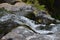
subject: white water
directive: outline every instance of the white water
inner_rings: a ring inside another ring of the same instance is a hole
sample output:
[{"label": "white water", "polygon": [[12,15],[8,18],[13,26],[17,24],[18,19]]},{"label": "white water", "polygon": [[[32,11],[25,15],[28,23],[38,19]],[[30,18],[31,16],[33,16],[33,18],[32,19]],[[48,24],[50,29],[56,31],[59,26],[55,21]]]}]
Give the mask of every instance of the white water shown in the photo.
[{"label": "white water", "polygon": [[21,25],[26,25],[30,27],[30,28],[36,32],[41,34],[54,33],[56,29],[57,32],[56,28],[51,31],[45,30],[41,30],[35,29],[38,27],[45,26],[47,25],[41,24],[35,24],[35,21],[29,19],[23,16],[16,15],[12,14],[7,14],[9,15],[6,15],[0,18],[0,22],[3,22],[9,20],[9,19]]}]

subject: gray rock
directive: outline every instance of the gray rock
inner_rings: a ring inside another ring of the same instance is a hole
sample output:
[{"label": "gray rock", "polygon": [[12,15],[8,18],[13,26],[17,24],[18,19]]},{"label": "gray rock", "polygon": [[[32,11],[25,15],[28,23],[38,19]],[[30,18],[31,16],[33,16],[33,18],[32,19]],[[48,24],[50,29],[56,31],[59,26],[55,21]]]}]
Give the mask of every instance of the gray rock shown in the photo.
[{"label": "gray rock", "polygon": [[[1,4],[1,5],[5,5],[5,6],[1,6],[4,7],[6,10],[4,11],[3,10],[0,12],[0,15],[2,15],[0,18],[0,30],[4,31],[0,33],[0,35],[1,37],[4,36],[1,40],[59,40],[60,38],[59,37],[60,37],[59,32],[60,32],[60,24],[55,24],[55,25],[48,25],[48,29],[49,29],[49,27],[52,27],[51,30],[45,30],[45,29],[43,29],[41,30],[41,29],[39,29],[41,26],[46,27],[46,25],[44,25],[50,22],[53,23],[53,20],[55,22],[55,19],[48,15],[45,14],[45,13],[42,12],[38,12],[39,14],[36,15],[36,18],[38,16],[39,18],[43,19],[43,21],[45,24],[35,24],[35,21],[31,20],[30,19],[23,16],[25,16],[31,12],[33,12],[34,10],[33,7],[29,5],[27,5],[23,3],[20,5],[20,3],[16,3],[15,5],[6,4],[6,5],[5,4]],[[25,28],[25,26],[20,26],[20,25],[26,25],[30,27],[31,29],[33,29],[35,32],[32,31],[33,31],[28,29],[28,28]],[[12,11],[12,13],[11,12],[10,13],[9,12],[5,12],[7,9],[8,11]],[[53,33],[51,36],[50,34],[46,35],[47,33]],[[40,34],[36,34],[35,32],[40,33]],[[57,20],[57,22],[60,22]],[[17,26],[20,26],[20,27],[17,27]],[[22,4],[24,4],[23,6]],[[17,28],[15,28],[16,26]],[[14,30],[13,28],[15,28]],[[12,14],[12,13],[14,13]],[[22,6],[21,6],[22,5]],[[9,13],[9,14],[8,14]],[[2,14],[3,14],[3,15]],[[29,15],[28,15],[29,16]],[[13,29],[13,30],[12,29]],[[11,31],[12,30],[12,31]],[[11,32],[10,32],[11,31]],[[9,32],[9,33],[8,33]],[[8,34],[7,33],[8,33]],[[6,34],[6,35],[5,34]],[[5,36],[4,36],[5,35]]]},{"label": "gray rock", "polygon": [[[28,29],[26,30],[26,28],[22,26],[18,27],[13,30],[12,30],[12,32],[9,33],[9,34],[6,34],[9,35],[9,37],[8,36],[6,36],[8,40],[9,38],[12,38],[13,40],[19,40],[20,39],[20,40],[25,40],[26,39],[26,36],[32,36],[35,33],[30,30],[28,30]],[[25,35],[27,35],[25,36]],[[29,33],[30,32],[30,33]],[[11,33],[12,33],[12,34]],[[11,35],[10,35],[11,34]],[[29,35],[28,35],[29,34]]]},{"label": "gray rock", "polygon": [[6,35],[0,39],[3,40],[10,40],[8,39],[17,40],[60,40],[60,34],[58,33],[50,35],[45,35],[37,34],[26,28],[22,26],[20,26],[14,29]]},{"label": "gray rock", "polygon": [[0,3],[10,3],[11,4],[17,1],[21,2],[20,1],[22,0],[2,0],[4,1],[0,0]]},{"label": "gray rock", "polygon": [[44,11],[37,11],[37,13],[38,14],[34,15],[40,19],[42,19],[42,23],[46,24],[55,23],[56,23],[56,19],[54,18],[53,18]]},{"label": "gray rock", "polygon": [[4,8],[9,11],[24,11],[29,12],[33,12],[33,6],[31,5],[27,5],[26,3],[22,2],[18,2],[14,5],[8,4],[9,3],[4,3],[0,4],[0,8]]},{"label": "gray rock", "polygon": [[0,38],[9,32],[14,28],[18,26],[20,24],[15,23],[17,22],[10,21],[6,21],[4,22],[0,22]]}]

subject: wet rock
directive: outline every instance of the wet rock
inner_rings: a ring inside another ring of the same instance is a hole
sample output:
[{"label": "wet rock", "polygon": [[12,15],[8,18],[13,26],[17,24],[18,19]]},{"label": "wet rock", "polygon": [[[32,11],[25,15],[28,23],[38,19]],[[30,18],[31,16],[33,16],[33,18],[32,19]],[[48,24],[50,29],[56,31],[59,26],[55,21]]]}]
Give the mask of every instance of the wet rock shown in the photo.
[{"label": "wet rock", "polygon": [[[20,3],[18,2],[18,3],[16,3],[15,5],[11,5],[7,3],[3,3],[3,4],[1,4],[1,8],[3,7],[3,8],[5,8],[6,10],[3,11],[3,10],[0,10],[0,15],[3,15],[0,17],[0,27],[1,27],[1,34],[0,35],[1,37],[4,36],[2,39],[2,40],[58,40],[59,38],[58,36],[56,36],[57,34],[54,33],[59,33],[60,30],[59,29],[60,29],[59,27],[60,26],[60,24],[54,24],[54,25],[49,23],[54,23],[55,22],[55,19],[50,16],[51,16],[46,14],[45,12],[39,11],[37,15],[34,16],[35,17],[35,16],[41,18],[43,20],[43,23],[42,24],[35,24],[35,21],[29,19],[29,17],[27,18],[27,17],[25,17],[27,14],[33,13],[34,10],[33,7],[31,5],[27,5],[25,3]],[[25,28],[26,25],[27,27],[30,27],[32,30],[30,30]],[[12,30],[14,28],[18,26],[20,26],[20,27],[16,28],[16,29]],[[59,22],[59,20],[56,20],[57,22]],[[25,25],[25,26],[20,26],[20,25]],[[46,24],[49,24],[47,27]],[[41,27],[44,28],[41,30]],[[40,34],[36,34],[36,33],[40,33]],[[10,13],[9,11],[11,11]],[[34,30],[33,32],[32,30]],[[4,36],[5,34],[6,36]],[[8,11],[6,12],[6,11]],[[35,32],[37,32],[35,33]],[[5,6],[4,6],[5,5]],[[28,15],[29,16],[29,15]],[[12,30],[12,31],[11,30]],[[10,31],[11,31],[11,32]],[[8,32],[9,32],[9,33]],[[8,34],[7,34],[8,33]],[[49,33],[49,34],[48,34]],[[7,35],[6,35],[7,34]],[[48,34],[48,35],[47,35]],[[52,34],[52,35],[51,34]]]},{"label": "wet rock", "polygon": [[47,24],[54,23],[55,21],[55,19],[53,18],[44,11],[37,11],[37,13],[38,14],[34,15],[40,19],[42,19],[42,23]]},{"label": "wet rock", "polygon": [[[51,31],[47,30],[43,30],[39,29],[41,30],[37,29],[38,26],[39,28],[44,25],[39,24],[35,24],[35,21],[29,19],[21,15],[15,14],[8,14],[6,15],[5,15],[0,18],[0,22],[5,23],[7,20],[7,24],[9,20],[9,23],[11,21],[12,23],[12,21],[17,23],[21,25],[25,25],[29,26],[31,29],[37,33],[44,34],[50,33],[54,33],[54,31],[49,30]],[[47,29],[50,29],[48,27],[50,26],[48,26]],[[22,24],[22,23],[23,23],[24,24]],[[4,25],[4,24],[3,23],[3,25]]]}]

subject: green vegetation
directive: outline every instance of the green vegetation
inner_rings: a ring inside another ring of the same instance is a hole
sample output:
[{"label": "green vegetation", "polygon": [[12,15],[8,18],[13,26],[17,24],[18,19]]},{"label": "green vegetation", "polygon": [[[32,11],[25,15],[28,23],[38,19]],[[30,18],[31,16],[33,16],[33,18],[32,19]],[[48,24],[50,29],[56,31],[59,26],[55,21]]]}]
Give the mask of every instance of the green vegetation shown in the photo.
[{"label": "green vegetation", "polygon": [[60,20],[60,0],[38,0],[41,5],[45,5],[46,9],[48,10],[50,15],[55,18]]},{"label": "green vegetation", "polygon": [[38,1],[39,0],[23,0],[21,1],[28,3],[26,4],[31,4],[39,10],[45,10],[45,6],[44,5],[40,5]]},{"label": "green vegetation", "polygon": [[[60,4],[59,0],[22,0],[28,4],[33,4],[33,7],[34,5],[37,9],[41,10],[45,10],[46,8],[48,12],[49,10],[49,14],[53,17],[57,19],[60,19],[60,10],[59,12],[60,8],[59,4]],[[42,5],[41,6],[41,4],[42,4]]]}]

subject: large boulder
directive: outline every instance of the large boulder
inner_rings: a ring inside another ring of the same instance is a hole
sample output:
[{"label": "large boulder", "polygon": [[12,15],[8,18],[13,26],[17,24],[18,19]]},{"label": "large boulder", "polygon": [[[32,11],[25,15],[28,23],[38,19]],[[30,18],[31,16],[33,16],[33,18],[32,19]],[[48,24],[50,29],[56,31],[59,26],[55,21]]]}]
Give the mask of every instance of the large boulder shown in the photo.
[{"label": "large boulder", "polygon": [[[50,32],[52,31],[52,33],[57,32],[55,31],[56,28],[53,28],[52,30],[49,30],[50,27],[51,27],[50,24],[47,26],[47,28],[45,29],[45,27],[46,27],[45,24],[44,24],[41,26],[41,24],[38,25],[37,23],[35,23],[35,21],[32,20],[32,19],[36,19],[35,16],[38,17],[42,18],[43,20],[45,19],[49,21],[50,20],[51,23],[51,20],[54,21],[54,18],[53,18],[43,13],[43,12],[41,13],[41,11],[38,12],[39,14],[35,15],[33,13],[34,12],[34,8],[31,5],[27,5],[25,3],[20,3],[18,2],[18,3],[16,3],[15,5],[12,5],[7,3],[2,3],[2,4],[0,4],[1,5],[0,8],[3,8],[3,9],[0,9],[0,26],[2,27],[0,29],[1,29],[0,37],[1,36],[0,39],[3,35],[4,37],[2,38],[2,40],[5,40],[6,39],[6,40],[12,40],[13,39],[13,40],[20,40],[21,39],[21,40],[42,40],[45,39],[45,40],[50,40],[51,39],[52,40],[56,38],[51,38],[51,36],[54,37],[55,36],[55,34],[54,35],[40,35],[45,33],[46,34],[46,33],[50,33],[51,34]],[[28,26],[32,28],[30,31],[29,28],[28,29],[25,29],[25,26],[28,27]],[[26,25],[21,26],[21,22]],[[59,26],[58,25],[53,25],[53,27]],[[41,30],[40,28],[43,27],[44,29]],[[38,33],[41,33],[41,34],[36,34],[36,32]],[[31,13],[34,15],[30,16]],[[33,18],[31,19],[31,21],[29,17]],[[18,27],[18,28],[14,29],[15,27]],[[47,21],[43,23],[47,23]],[[7,34],[7,36],[4,36],[5,35]],[[28,18],[26,17],[29,16]],[[18,27],[19,25],[20,27]],[[14,31],[12,29],[14,29]],[[34,30],[32,30],[33,28]],[[46,29],[48,29],[47,31]],[[12,30],[12,32],[10,32]],[[8,33],[9,31],[10,33]],[[22,4],[24,4],[22,5]],[[57,20],[57,21],[59,21]],[[37,26],[39,26],[37,27]],[[25,31],[25,30],[27,30]],[[35,32],[35,31],[37,31]],[[34,35],[32,36],[32,35]],[[58,37],[57,37],[59,39]],[[29,15],[28,15],[29,14]],[[27,16],[26,15],[27,15]],[[59,25],[60,26],[60,25]],[[21,27],[21,28],[20,28]],[[33,32],[32,32],[33,31]],[[8,33],[8,34],[7,33]],[[9,35],[9,36],[8,35]],[[10,36],[11,35],[11,36]],[[43,37],[42,37],[43,36]],[[6,38],[7,38],[7,39]],[[49,39],[50,38],[50,39]]]},{"label": "large boulder", "polygon": [[45,35],[37,34],[23,26],[20,26],[14,29],[6,35],[5,36],[0,39],[2,40],[60,40],[60,33],[49,35]]},{"label": "large boulder", "polygon": [[29,12],[29,10],[33,11],[32,7],[33,9],[32,5],[27,5],[27,4],[23,2],[19,2],[14,5],[12,5],[8,3],[4,3],[0,4],[0,8],[4,8],[9,11],[15,11],[26,10],[24,11],[28,10]]},{"label": "large boulder", "polygon": [[[0,4],[0,20],[4,16],[7,17],[7,20],[5,21],[5,19],[3,19],[4,20],[4,22],[0,21],[0,38],[12,30],[12,29],[20,25],[18,24],[17,23],[11,20],[10,20],[10,15],[8,17],[6,16],[5,15],[7,15],[7,14],[16,14],[16,15],[25,16],[25,15],[30,14],[27,11],[25,11],[27,8],[31,8],[31,6],[30,7],[28,6],[25,3],[21,3],[21,6],[20,3],[17,3],[15,5],[12,5],[7,3],[2,3],[2,4]],[[33,11],[32,9],[28,9]],[[21,8],[22,8],[22,9]],[[21,9],[21,10],[20,9]],[[22,10],[22,11],[21,11]]]}]

